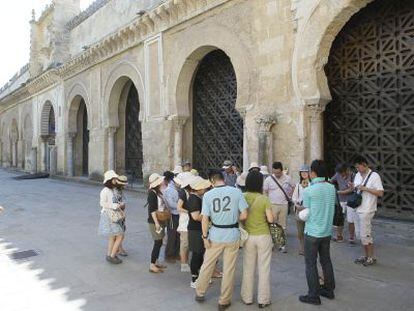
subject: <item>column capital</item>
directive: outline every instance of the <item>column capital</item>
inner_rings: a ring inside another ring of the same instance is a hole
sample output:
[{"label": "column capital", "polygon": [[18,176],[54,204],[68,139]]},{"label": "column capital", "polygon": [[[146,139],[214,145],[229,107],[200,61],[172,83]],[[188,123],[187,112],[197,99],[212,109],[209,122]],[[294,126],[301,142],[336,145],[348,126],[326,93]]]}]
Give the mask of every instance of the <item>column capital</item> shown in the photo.
[{"label": "column capital", "polygon": [[305,108],[308,113],[310,120],[315,122],[321,120],[322,116],[322,114],[325,110],[327,104],[329,103],[330,99],[328,99],[317,97],[313,97],[315,98],[310,98],[304,99],[305,107]]},{"label": "column capital", "polygon": [[177,131],[182,130],[183,126],[184,126],[188,119],[188,117],[184,116],[173,116],[169,119],[173,122],[174,129]]},{"label": "column capital", "polygon": [[255,120],[258,126],[259,132],[270,132],[272,126],[277,123],[277,122],[279,115],[274,114],[272,115],[266,115],[256,118]]},{"label": "column capital", "polygon": [[112,135],[115,134],[118,128],[114,126],[111,126],[106,128],[108,135]]}]

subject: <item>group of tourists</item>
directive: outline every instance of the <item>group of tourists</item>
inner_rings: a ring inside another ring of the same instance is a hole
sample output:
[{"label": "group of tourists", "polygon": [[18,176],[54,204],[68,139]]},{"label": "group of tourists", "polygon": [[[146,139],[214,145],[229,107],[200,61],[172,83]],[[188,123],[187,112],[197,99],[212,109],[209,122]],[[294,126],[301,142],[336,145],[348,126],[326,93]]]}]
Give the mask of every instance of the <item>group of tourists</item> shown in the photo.
[{"label": "group of tourists", "polygon": [[[334,177],[328,176],[328,169],[324,161],[316,160],[300,167],[298,183],[294,183],[280,162],[273,162],[271,174],[267,167],[252,163],[247,172],[240,173],[231,160],[226,160],[221,168],[209,170],[207,178],[201,177],[188,161],[162,174],[154,173],[150,175],[147,203],[148,213],[148,228],[153,240],[153,245],[150,258],[149,272],[157,274],[163,273],[167,266],[159,261],[161,248],[165,244],[165,261],[171,263],[178,260],[181,264],[181,271],[189,274],[190,286],[195,289],[195,301],[204,302],[206,293],[212,278],[222,278],[221,291],[218,308],[225,311],[231,304],[234,286],[234,277],[239,249],[243,251],[243,268],[241,290],[242,303],[249,305],[254,303],[255,276],[257,271],[257,302],[260,309],[271,305],[271,262],[273,251],[288,252],[286,243],[278,244],[276,234],[285,234],[289,212],[294,213],[299,244],[298,255],[304,255],[308,294],[298,297],[301,302],[320,305],[320,296],[334,299],[335,280],[330,254],[331,239],[339,243],[344,242],[343,230],[345,217],[349,227],[349,243],[355,244],[358,231],[364,253],[354,261],[367,267],[376,263],[373,251],[372,220],[377,208],[377,198],[382,196],[384,192],[380,176],[369,168],[367,159],[359,155],[355,160],[356,173],[352,172],[350,164],[338,164]],[[125,229],[125,210],[126,204],[123,189],[127,183],[126,176],[119,176],[113,171],[107,171],[104,177],[105,188],[100,193],[101,217],[99,227],[99,233],[109,237],[106,260],[113,264],[123,263],[119,256],[128,256],[122,245]],[[318,274],[317,259],[318,255],[323,274]],[[222,266],[222,274],[218,268],[219,261]]]}]

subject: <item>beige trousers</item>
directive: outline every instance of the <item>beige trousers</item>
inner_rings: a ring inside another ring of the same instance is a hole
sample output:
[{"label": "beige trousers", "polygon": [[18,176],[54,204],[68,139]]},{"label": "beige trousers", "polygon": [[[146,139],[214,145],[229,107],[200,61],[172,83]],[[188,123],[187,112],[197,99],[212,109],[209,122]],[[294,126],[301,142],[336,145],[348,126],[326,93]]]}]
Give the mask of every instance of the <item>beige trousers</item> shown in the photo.
[{"label": "beige trousers", "polygon": [[272,204],[271,206],[274,219],[275,222],[282,226],[285,231],[287,227],[288,205],[286,204]]},{"label": "beige trousers", "polygon": [[241,290],[241,294],[242,300],[246,303],[252,303],[253,301],[255,278],[255,271],[257,265],[258,275],[258,279],[257,302],[260,304],[269,304],[271,300],[270,273],[272,250],[273,243],[270,235],[249,235],[247,240],[243,249],[243,274]]},{"label": "beige trousers", "polygon": [[232,243],[218,243],[212,242],[210,248],[206,249],[203,265],[202,265],[199,276],[196,283],[196,292],[198,296],[204,296],[207,290],[211,278],[215,269],[217,260],[222,253],[223,255],[223,276],[221,286],[221,293],[219,301],[219,304],[225,305],[230,303],[232,298],[234,286],[234,277],[240,241],[237,241]]}]

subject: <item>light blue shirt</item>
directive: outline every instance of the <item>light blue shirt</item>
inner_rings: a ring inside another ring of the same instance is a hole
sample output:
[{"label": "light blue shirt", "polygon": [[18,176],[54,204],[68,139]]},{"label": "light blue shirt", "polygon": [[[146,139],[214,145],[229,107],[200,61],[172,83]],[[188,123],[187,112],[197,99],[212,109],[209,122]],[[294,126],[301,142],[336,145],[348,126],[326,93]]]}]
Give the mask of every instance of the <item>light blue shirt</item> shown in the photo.
[{"label": "light blue shirt", "polygon": [[[227,186],[220,186],[222,187],[217,187],[207,192],[203,197],[202,210],[202,215],[209,216],[213,223],[219,225],[232,225],[239,222],[239,216],[241,212],[248,208],[248,205],[241,191],[233,187]],[[240,239],[240,232],[238,228],[219,228],[212,226],[209,231],[209,237],[211,241],[219,243],[231,243]]]},{"label": "light blue shirt", "polygon": [[178,192],[175,185],[173,181],[171,181],[168,185],[164,192],[163,197],[168,207],[173,215],[179,215],[178,209],[177,208],[177,204],[179,199]]},{"label": "light blue shirt", "polygon": [[326,183],[324,178],[314,178],[310,186],[305,189],[303,193],[303,206],[309,209],[309,215],[305,225],[305,234],[318,238],[331,236],[332,231],[333,219],[335,210],[336,192],[334,185],[327,182]]}]

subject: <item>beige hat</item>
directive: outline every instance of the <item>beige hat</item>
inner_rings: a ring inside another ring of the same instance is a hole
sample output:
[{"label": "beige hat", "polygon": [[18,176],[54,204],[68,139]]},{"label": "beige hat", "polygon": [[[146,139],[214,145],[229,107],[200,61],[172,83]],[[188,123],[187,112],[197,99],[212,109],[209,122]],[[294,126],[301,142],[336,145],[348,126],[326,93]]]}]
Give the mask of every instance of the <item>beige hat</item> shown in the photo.
[{"label": "beige hat", "polygon": [[183,172],[182,170],[182,166],[181,165],[177,165],[173,168],[175,169],[172,171],[175,175],[179,174]]},{"label": "beige hat", "polygon": [[104,179],[103,184],[104,184],[110,180],[115,179],[113,178],[118,178],[119,176],[112,170],[110,170],[104,173]]},{"label": "beige hat", "polygon": [[149,184],[150,184],[149,188],[152,189],[160,185],[161,185],[164,180],[164,177],[158,174],[158,173],[154,173],[150,175],[149,180]]},{"label": "beige hat", "polygon": [[210,181],[199,176],[194,176],[190,183],[191,184],[189,184],[192,189],[197,191],[200,190],[206,189],[211,187],[212,185]]},{"label": "beige hat", "polygon": [[123,185],[123,186],[128,185],[128,180],[127,176],[123,175],[119,175],[121,176],[118,176],[117,181],[118,184]]},{"label": "beige hat", "polygon": [[252,162],[250,165],[249,169],[247,170],[249,171],[256,168],[256,169],[260,170],[260,167],[257,162]]},{"label": "beige hat", "polygon": [[260,166],[260,172],[264,175],[268,175],[270,174],[268,170],[268,167],[263,165],[264,166]]},{"label": "beige hat", "polygon": [[174,182],[180,185],[181,188],[184,188],[188,186],[191,181],[194,177],[190,172],[183,172],[179,174],[178,175],[175,179],[174,177]]},{"label": "beige hat", "polygon": [[243,187],[245,187],[246,183],[246,179],[248,174],[247,172],[244,172],[238,176],[236,182],[237,185]]}]

